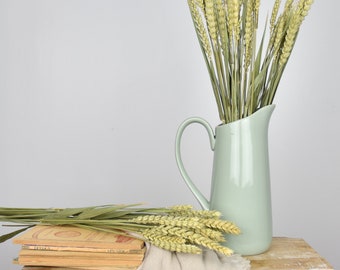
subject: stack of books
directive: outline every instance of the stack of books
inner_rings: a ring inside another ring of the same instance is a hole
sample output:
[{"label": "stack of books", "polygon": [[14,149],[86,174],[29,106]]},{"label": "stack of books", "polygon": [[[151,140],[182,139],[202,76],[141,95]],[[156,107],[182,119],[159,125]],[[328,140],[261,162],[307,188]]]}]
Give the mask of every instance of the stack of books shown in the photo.
[{"label": "stack of books", "polygon": [[144,258],[146,248],[144,242],[138,239],[107,232],[93,230],[70,226],[45,226],[39,225],[30,229],[13,239],[13,243],[22,245],[18,258],[13,262],[24,266],[22,270],[133,270],[138,268],[141,264]]}]

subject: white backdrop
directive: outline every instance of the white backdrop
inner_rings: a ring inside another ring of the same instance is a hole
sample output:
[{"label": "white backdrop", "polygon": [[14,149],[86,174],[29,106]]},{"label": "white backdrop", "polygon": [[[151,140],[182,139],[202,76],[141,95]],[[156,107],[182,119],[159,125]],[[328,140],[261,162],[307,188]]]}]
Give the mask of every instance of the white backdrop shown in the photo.
[{"label": "white backdrop", "polygon": [[[185,0],[161,1],[157,0],[101,1],[67,0],[0,0],[0,206],[21,207],[70,207],[116,203],[129,203],[144,202],[149,206],[170,206],[176,204],[189,204],[198,205],[180,177],[174,159],[174,141],[177,127],[188,116],[202,116],[215,127],[219,122],[210,83]],[[340,153],[339,140],[340,92],[337,84],[340,74],[339,40],[338,33],[340,2],[335,0],[316,1],[304,23],[275,100],[276,106],[269,129],[274,229],[275,236],[301,237],[308,242],[336,268],[340,268],[339,200],[340,186]],[[209,194],[212,159],[207,136],[201,127],[192,127],[186,131],[183,140],[183,158],[188,170],[200,188]],[[17,255],[18,248],[9,242],[0,245],[0,269],[21,269],[11,264],[11,259]],[[261,16],[265,17],[273,1],[262,1]]]}]

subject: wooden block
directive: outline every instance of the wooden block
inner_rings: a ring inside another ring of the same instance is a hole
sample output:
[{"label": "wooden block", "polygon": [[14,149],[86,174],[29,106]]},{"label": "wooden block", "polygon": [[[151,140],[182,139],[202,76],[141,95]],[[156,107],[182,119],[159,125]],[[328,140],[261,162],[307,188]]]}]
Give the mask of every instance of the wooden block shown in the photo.
[{"label": "wooden block", "polygon": [[327,261],[323,258],[309,245],[302,239],[289,238],[283,237],[274,237],[270,250],[265,253],[257,255],[251,256],[244,256],[251,261],[251,269],[259,269],[263,270],[270,269],[280,269],[282,270],[287,269],[291,270],[310,269],[321,269],[334,270]]}]

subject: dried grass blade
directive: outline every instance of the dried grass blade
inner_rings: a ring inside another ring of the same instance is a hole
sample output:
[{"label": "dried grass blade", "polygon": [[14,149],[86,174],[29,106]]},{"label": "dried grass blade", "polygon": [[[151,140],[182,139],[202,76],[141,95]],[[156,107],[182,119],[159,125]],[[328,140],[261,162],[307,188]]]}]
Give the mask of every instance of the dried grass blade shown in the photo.
[{"label": "dried grass blade", "polygon": [[117,212],[117,208],[115,207],[109,207],[99,208],[94,207],[86,209],[76,216],[75,219],[95,219],[102,215],[109,213],[113,213]]},{"label": "dried grass blade", "polygon": [[0,207],[0,216],[5,215],[7,216],[12,215],[24,215],[35,214],[39,214],[46,215],[46,213],[53,213],[57,211],[57,209],[49,208],[14,208]]},{"label": "dried grass blade", "polygon": [[82,208],[69,208],[61,209],[58,211],[54,213],[49,214],[45,216],[45,219],[55,219],[60,218],[60,219],[64,218],[75,217],[81,213],[88,209],[90,209],[93,207],[84,207]]},{"label": "dried grass blade", "polygon": [[28,226],[24,228],[14,231],[10,233],[6,234],[0,236],[0,243],[2,243],[10,239],[26,230],[34,226],[33,224],[32,226]]}]

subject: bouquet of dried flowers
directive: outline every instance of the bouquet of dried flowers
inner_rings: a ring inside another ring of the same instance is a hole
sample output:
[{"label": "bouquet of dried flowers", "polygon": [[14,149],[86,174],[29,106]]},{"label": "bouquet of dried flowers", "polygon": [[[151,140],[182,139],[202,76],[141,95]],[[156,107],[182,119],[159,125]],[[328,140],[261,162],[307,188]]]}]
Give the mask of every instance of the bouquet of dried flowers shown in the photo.
[{"label": "bouquet of dried flowers", "polygon": [[62,209],[50,208],[10,208],[0,207],[0,222],[15,223],[15,226],[23,226],[19,230],[0,236],[0,243],[9,239],[31,227],[39,224],[50,225],[68,225],[132,236],[143,240],[161,248],[172,251],[198,254],[202,252],[202,247],[214,250],[225,255],[230,255],[234,252],[227,247],[222,245],[225,240],[225,234],[240,234],[239,228],[231,222],[220,219],[220,212],[209,210],[193,210],[191,206],[176,206],[169,208],[141,208],[136,205],[107,205],[105,206],[100,206],[77,208],[66,208]]},{"label": "bouquet of dried flowers", "polygon": [[[187,0],[197,35],[209,73],[221,121],[226,123],[246,117],[250,115],[260,108],[272,103],[280,80],[295,43],[300,27],[312,4],[313,0],[286,0],[284,6],[281,8],[281,0],[275,0],[269,22],[269,35],[267,48],[264,52],[266,26],[261,38],[257,41],[257,34],[260,4],[260,0]],[[259,43],[257,50],[257,42]]]}]

